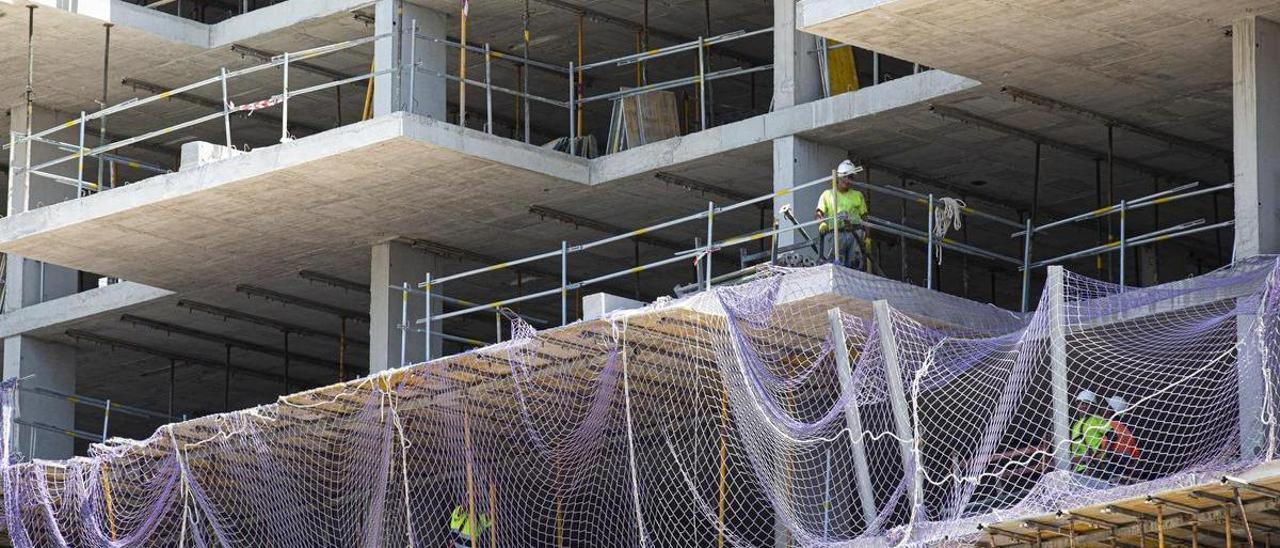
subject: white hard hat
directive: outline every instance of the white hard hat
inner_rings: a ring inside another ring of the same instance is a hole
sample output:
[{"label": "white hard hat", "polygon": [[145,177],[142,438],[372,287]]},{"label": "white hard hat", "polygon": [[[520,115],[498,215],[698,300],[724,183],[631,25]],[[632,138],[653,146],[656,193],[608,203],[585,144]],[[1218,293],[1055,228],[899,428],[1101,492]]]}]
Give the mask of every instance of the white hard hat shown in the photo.
[{"label": "white hard hat", "polygon": [[1108,398],[1107,401],[1108,406],[1116,413],[1121,413],[1127,409],[1127,401],[1122,396],[1116,395]]},{"label": "white hard hat", "polygon": [[1097,395],[1093,392],[1089,390],[1085,389],[1077,393],[1076,400],[1078,401],[1090,403],[1097,403]]},{"label": "white hard hat", "polygon": [[856,165],[850,160],[846,159],[840,163],[837,169],[837,175],[842,177],[852,175],[861,172],[862,168]]}]

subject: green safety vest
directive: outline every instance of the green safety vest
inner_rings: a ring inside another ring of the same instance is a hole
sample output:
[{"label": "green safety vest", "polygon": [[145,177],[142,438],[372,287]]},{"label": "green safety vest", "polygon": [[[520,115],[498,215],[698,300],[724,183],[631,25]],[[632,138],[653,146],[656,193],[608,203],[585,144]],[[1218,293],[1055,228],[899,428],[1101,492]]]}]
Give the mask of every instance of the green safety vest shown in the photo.
[{"label": "green safety vest", "polygon": [[867,214],[868,208],[863,194],[859,191],[852,188],[844,192],[835,192],[836,200],[832,201],[833,189],[827,189],[820,196],[817,209],[829,220],[821,223],[819,229],[822,234],[832,230],[832,225],[829,221],[842,212],[846,213],[849,218],[849,224],[857,225],[861,223],[861,218]]},{"label": "green safety vest", "polygon": [[[460,504],[454,509],[450,518],[450,529],[458,533],[466,539],[475,539],[477,534],[473,525],[470,521],[468,513]],[[480,526],[479,534],[484,534],[492,525],[490,520],[486,514],[481,513],[476,516]]]},{"label": "green safety vest", "polygon": [[[1100,451],[1105,438],[1111,427],[1111,420],[1095,415],[1090,415],[1076,420],[1072,425],[1070,450],[1073,457],[1080,457],[1089,456]],[[1082,463],[1078,463],[1075,467],[1076,472],[1084,472],[1088,468]]]}]

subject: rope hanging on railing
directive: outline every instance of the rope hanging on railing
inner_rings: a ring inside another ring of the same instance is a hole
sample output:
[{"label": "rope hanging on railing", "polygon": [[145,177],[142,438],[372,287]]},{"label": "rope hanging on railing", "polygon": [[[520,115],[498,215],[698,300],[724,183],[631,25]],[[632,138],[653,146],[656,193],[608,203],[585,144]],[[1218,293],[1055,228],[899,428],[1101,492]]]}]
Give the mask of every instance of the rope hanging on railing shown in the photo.
[{"label": "rope hanging on railing", "polygon": [[[934,208],[935,220],[933,225],[935,239],[940,243],[944,240],[948,231],[952,229],[958,230],[962,228],[962,212],[967,206],[963,200],[943,196],[939,201],[939,205]],[[942,264],[942,245],[936,245],[935,250],[937,263]]]}]

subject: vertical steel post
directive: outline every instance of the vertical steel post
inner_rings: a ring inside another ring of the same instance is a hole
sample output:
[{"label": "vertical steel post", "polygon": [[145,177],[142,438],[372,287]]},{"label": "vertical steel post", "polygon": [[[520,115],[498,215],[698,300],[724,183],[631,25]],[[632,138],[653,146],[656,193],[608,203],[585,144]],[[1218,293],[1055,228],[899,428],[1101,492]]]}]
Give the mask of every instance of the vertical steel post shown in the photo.
[{"label": "vertical steel post", "polygon": [[490,44],[485,42],[485,81],[486,103],[486,133],[493,134],[493,118],[491,74],[491,49]]},{"label": "vertical steel post", "polygon": [[430,362],[434,358],[432,344],[432,297],[433,293],[431,272],[426,272],[424,283],[425,295],[425,317],[424,331],[426,335],[425,340],[425,349],[424,356],[426,362]]},{"label": "vertical steel post", "polygon": [[[1107,129],[1107,154],[1106,158],[1108,175],[1108,190],[1107,203],[1115,203],[1116,199],[1115,184],[1114,127],[1108,124]],[[1114,241],[1114,225],[1110,216],[1107,216],[1107,243]]]},{"label": "vertical steel post", "polygon": [[1126,232],[1127,200],[1120,200],[1119,237],[1119,285],[1122,291],[1126,288],[1126,269],[1127,241]]},{"label": "vertical steel post", "polygon": [[469,1],[463,0],[460,19],[459,57],[458,112],[458,125],[464,128],[466,127],[466,91],[467,47],[468,43],[467,39],[469,8]]},{"label": "vertical steel post", "polygon": [[224,412],[229,412],[230,410],[231,373],[232,369],[231,362],[231,345],[225,345],[225,368],[224,391]]},{"label": "vertical steel post", "polygon": [[708,201],[707,229],[707,242],[705,258],[706,262],[705,275],[705,283],[706,289],[711,290],[712,266],[712,259],[714,251],[714,242],[713,231],[715,211],[715,203]]},{"label": "vertical steel post", "polygon": [[284,331],[283,336],[284,368],[283,367],[284,383],[284,390],[285,394],[290,393],[290,368],[289,331]]},{"label": "vertical steel post", "polygon": [[935,200],[934,196],[931,192],[928,197],[927,227],[928,231],[927,240],[926,259],[927,263],[926,267],[926,286],[929,290],[934,288],[934,271],[935,227],[935,217],[934,213],[935,205]]},{"label": "vertical steel post", "polygon": [[103,441],[107,441],[108,437],[110,416],[112,407],[112,403],[110,399],[105,399],[104,412],[102,430],[101,436]]},{"label": "vertical steel post", "polygon": [[168,410],[168,414],[170,418],[174,418],[175,402],[176,361],[177,360],[170,360],[169,375],[169,387]]},{"label": "vertical steel post", "polygon": [[1032,240],[1031,238],[1033,227],[1031,219],[1027,218],[1025,222],[1022,276],[1021,305],[1021,312],[1027,312],[1029,304],[1030,278],[1031,266]]},{"label": "vertical steel post", "polygon": [[408,100],[406,102],[406,110],[410,113],[414,112],[415,93],[414,95],[417,66],[416,56],[417,34],[418,23],[416,18],[411,20],[410,48],[410,58],[408,74],[409,84]]},{"label": "vertical steel post", "polygon": [[576,155],[576,117],[577,101],[575,83],[575,66],[572,60],[569,64],[569,141],[568,148],[570,155]]},{"label": "vertical steel post", "polygon": [[[832,170],[831,175],[831,206],[827,213],[828,221],[831,225],[832,239],[832,259],[835,264],[840,265],[840,225],[838,217],[838,187],[837,183],[838,176],[836,170]],[[821,231],[819,228],[819,241],[821,244]],[[818,253],[822,253],[821,248]]]},{"label": "vertical steel post", "polygon": [[[898,241],[899,251],[900,281],[906,282],[908,278],[908,269],[905,245],[906,240],[905,236],[899,235]],[[907,198],[901,200],[899,211],[899,224],[906,226]],[[907,186],[907,178],[902,175],[901,182],[901,186],[904,190]]]},{"label": "vertical steel post", "polygon": [[[700,260],[694,261],[695,273],[695,284],[700,287],[705,276],[703,274],[703,269],[705,266],[704,261]],[[695,249],[702,249],[702,243],[701,238],[695,236],[693,245]]]},{"label": "vertical steel post", "polygon": [[703,131],[707,129],[706,85],[705,75],[706,69],[705,64],[705,38],[700,36],[698,39],[698,71],[699,93],[699,104],[700,126]]},{"label": "vertical steel post", "polygon": [[562,326],[567,324],[567,272],[567,260],[568,250],[567,241],[562,240],[561,253],[561,314]]},{"label": "vertical steel post", "polygon": [[872,56],[873,82],[873,85],[879,84],[881,80],[880,77],[880,53],[872,51]]},{"label": "vertical steel post", "polygon": [[288,141],[288,129],[289,101],[289,73],[290,55],[287,50],[283,55],[282,101],[281,134],[280,142],[284,142]]},{"label": "vertical steel post", "polygon": [[[27,142],[24,147],[23,182],[21,197],[22,211],[28,210],[30,202],[30,191],[33,142],[29,139],[33,132],[34,88],[34,12],[37,6],[33,4],[28,4],[28,25],[27,48],[28,62],[27,79],[25,91],[25,107],[26,117],[24,138]],[[9,214],[18,213],[10,207]]]},{"label": "vertical steel post", "polygon": [[[112,23],[104,23],[105,36],[103,60],[102,91],[101,107],[105,109],[108,105],[109,56],[110,48],[110,31],[113,25]],[[104,188],[104,161],[100,156],[97,163],[97,176],[96,180],[100,191]],[[99,121],[99,136],[98,145],[102,146],[106,144],[106,118],[104,115]]]},{"label": "vertical steel post", "polygon": [[85,129],[86,119],[85,112],[81,110],[78,126],[78,149],[77,154],[78,158],[77,167],[77,197],[83,196],[84,178],[83,180],[85,149]]},{"label": "vertical steel post", "polygon": [[[407,340],[409,332],[408,321],[408,309],[409,299],[408,282],[402,282],[402,312],[400,326],[401,333],[400,350],[400,363],[401,367],[407,366]],[[428,324],[424,331],[429,339],[430,333],[430,327]]]},{"label": "vertical steel post", "polygon": [[226,145],[229,149],[233,148],[231,133],[230,118],[230,104],[228,94],[227,75],[227,71],[225,67],[221,67],[221,87],[223,110],[223,115],[224,129]]},{"label": "vertical steel post", "polygon": [[502,317],[501,312],[495,311],[495,329],[496,331],[495,342],[502,343]]}]

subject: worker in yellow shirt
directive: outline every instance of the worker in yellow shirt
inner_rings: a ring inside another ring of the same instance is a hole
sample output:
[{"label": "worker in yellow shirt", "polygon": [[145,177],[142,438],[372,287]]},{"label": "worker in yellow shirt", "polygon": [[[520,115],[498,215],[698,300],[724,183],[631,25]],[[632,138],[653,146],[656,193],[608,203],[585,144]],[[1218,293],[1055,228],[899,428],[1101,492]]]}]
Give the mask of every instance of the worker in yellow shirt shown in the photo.
[{"label": "worker in yellow shirt", "polygon": [[[854,165],[851,160],[844,160],[837,168],[836,193],[827,188],[820,196],[815,215],[817,219],[823,220],[819,227],[824,260],[834,261],[838,258],[840,264],[849,268],[860,270],[866,267],[866,244],[867,236],[862,220],[868,212],[867,201],[861,192],[852,188],[855,174],[862,172],[862,168]],[[836,245],[836,226],[838,226],[838,239],[839,251],[838,255],[832,255]]]},{"label": "worker in yellow shirt", "polygon": [[471,513],[459,503],[452,511],[449,522],[450,528],[446,548],[478,548],[482,546],[481,539],[486,535],[493,524],[487,513],[481,511],[475,517],[475,524],[471,519]]}]

